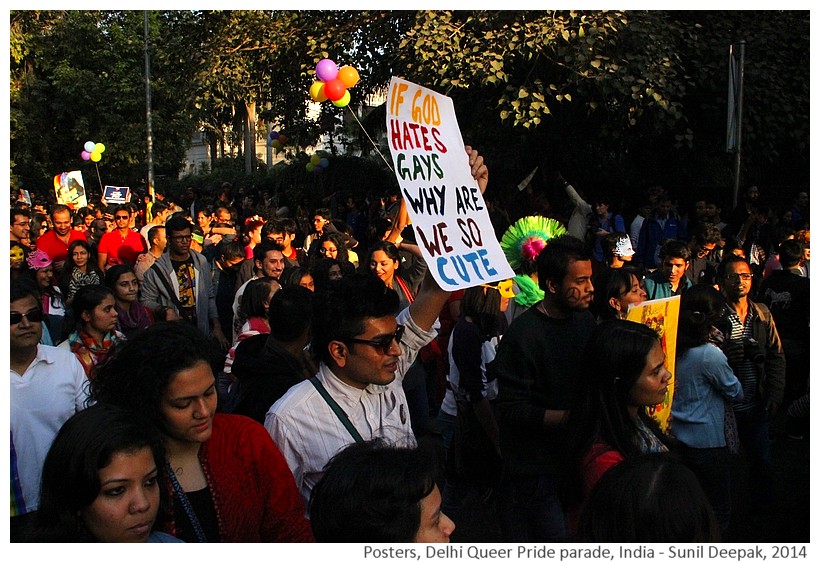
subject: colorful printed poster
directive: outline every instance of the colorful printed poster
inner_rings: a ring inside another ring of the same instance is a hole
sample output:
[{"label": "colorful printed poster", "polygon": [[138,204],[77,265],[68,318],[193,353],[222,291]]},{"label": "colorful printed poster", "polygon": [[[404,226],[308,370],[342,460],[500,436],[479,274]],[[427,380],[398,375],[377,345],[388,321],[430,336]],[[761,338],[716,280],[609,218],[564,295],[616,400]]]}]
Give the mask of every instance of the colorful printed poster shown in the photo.
[{"label": "colorful printed poster", "polygon": [[392,77],[388,95],[387,134],[396,175],[416,237],[416,241],[429,268],[440,287],[450,291],[511,278],[515,275],[508,263],[495,236],[483,197],[472,175],[451,98],[400,78]]},{"label": "colorful printed poster", "polygon": [[73,210],[88,206],[87,202],[82,175],[80,171],[73,171],[62,173],[54,176],[54,185],[57,202],[66,205]]},{"label": "colorful printed poster", "polygon": [[103,199],[108,204],[122,204],[130,202],[130,187],[122,187],[106,185],[104,188],[104,194]]},{"label": "colorful printed poster", "polygon": [[675,365],[676,343],[680,305],[680,295],[668,298],[646,301],[630,307],[627,312],[627,320],[644,324],[654,330],[659,336],[662,348],[666,355],[665,367],[672,375],[664,401],[653,408],[648,408],[648,412],[657,421],[664,432],[668,430],[674,393],[675,379]]}]

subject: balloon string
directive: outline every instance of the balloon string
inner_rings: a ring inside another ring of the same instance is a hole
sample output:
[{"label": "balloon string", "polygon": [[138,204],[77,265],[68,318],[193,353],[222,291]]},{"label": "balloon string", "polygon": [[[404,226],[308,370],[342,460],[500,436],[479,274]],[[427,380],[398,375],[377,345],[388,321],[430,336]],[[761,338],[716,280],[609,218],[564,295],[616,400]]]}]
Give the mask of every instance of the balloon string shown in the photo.
[{"label": "balloon string", "polygon": [[370,136],[367,131],[359,120],[354,111],[353,111],[348,104],[347,108],[350,110],[351,114],[367,137],[373,146],[376,151],[383,160],[392,173],[394,172],[393,168],[387,160],[382,153],[379,148]]},{"label": "balloon string", "polygon": [[104,195],[104,192],[99,172],[98,163],[94,162],[98,178],[98,180],[100,187],[101,194]]}]

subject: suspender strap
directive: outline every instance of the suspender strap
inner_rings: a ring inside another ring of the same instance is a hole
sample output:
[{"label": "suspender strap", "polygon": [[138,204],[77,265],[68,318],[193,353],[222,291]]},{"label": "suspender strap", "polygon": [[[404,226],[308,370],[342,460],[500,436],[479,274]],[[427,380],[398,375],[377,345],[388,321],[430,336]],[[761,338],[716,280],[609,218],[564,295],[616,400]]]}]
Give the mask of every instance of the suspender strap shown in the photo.
[{"label": "suspender strap", "polygon": [[178,481],[170,465],[166,465],[166,469],[173,488],[186,515],[193,528],[199,542],[202,543],[207,542],[207,539],[200,523],[184,491]]},{"label": "suspender strap", "polygon": [[315,375],[308,380],[313,384],[313,385],[322,397],[334,412],[339,420],[345,427],[356,442],[362,442],[364,441],[361,435],[353,425],[348,416],[330,395],[322,384]]}]

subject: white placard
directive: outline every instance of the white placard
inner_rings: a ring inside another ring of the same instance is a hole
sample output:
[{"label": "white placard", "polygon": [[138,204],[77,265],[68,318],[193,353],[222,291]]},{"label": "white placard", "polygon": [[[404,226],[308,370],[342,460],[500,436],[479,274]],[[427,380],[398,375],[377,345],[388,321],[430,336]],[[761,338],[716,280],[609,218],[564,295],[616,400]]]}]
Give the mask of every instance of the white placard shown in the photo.
[{"label": "white placard", "polygon": [[393,76],[388,91],[387,134],[395,171],[415,233],[416,241],[433,276],[443,289],[454,290],[511,278],[515,275],[508,263],[495,235],[482,195],[473,177],[451,99],[439,93]]}]

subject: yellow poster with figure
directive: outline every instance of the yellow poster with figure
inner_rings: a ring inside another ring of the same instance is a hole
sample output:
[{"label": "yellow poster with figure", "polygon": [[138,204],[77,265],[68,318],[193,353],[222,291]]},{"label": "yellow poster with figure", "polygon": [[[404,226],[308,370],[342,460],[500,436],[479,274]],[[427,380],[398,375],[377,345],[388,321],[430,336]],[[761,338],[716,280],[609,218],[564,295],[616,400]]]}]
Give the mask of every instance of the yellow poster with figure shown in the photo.
[{"label": "yellow poster with figure", "polygon": [[82,175],[80,171],[72,171],[70,172],[65,172],[55,175],[53,179],[56,198],[57,202],[66,205],[73,210],[88,206]]},{"label": "yellow poster with figure", "polygon": [[664,401],[654,407],[648,407],[649,414],[657,421],[664,432],[668,431],[675,385],[675,364],[676,342],[680,305],[680,296],[671,297],[643,302],[629,307],[627,314],[627,320],[644,324],[654,330],[659,336],[662,348],[666,355],[665,367],[672,375]]}]

